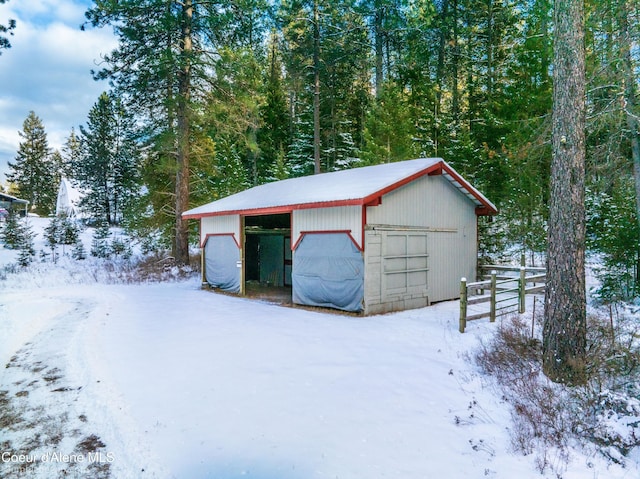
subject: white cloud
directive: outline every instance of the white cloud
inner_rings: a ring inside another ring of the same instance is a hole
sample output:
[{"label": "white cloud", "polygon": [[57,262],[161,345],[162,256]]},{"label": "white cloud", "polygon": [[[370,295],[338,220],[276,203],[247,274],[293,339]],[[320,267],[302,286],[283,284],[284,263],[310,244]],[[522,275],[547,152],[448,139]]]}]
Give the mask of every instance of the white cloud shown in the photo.
[{"label": "white cloud", "polygon": [[54,18],[60,21],[77,27],[84,19],[84,12],[93,2],[86,0],[10,0],[9,6],[18,18],[28,19],[30,23],[43,24],[49,23],[50,19]]},{"label": "white cloud", "polygon": [[[6,172],[6,161],[11,160],[15,157],[20,139],[17,132],[21,130],[24,120],[32,109],[43,120],[51,148],[60,148],[72,128],[86,122],[87,114],[101,92],[109,88],[105,82],[95,82],[90,73],[100,59],[101,54],[110,52],[116,45],[116,40],[108,29],[80,31],[80,26],[84,20],[84,13],[90,2],[83,2],[67,0],[13,0],[0,7],[0,24],[6,18],[15,18],[19,23],[11,40],[12,48],[4,51],[0,57],[0,173]],[[4,181],[4,175],[0,174],[0,182]],[[14,10],[2,8],[10,6]]]}]

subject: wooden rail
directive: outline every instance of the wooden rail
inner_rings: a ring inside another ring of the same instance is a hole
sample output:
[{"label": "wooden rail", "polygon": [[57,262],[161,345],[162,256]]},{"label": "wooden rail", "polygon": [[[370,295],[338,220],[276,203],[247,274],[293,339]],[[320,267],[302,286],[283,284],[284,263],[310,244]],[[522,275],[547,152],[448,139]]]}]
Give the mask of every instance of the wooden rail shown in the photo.
[{"label": "wooden rail", "polygon": [[[460,307],[459,330],[464,333],[467,321],[490,317],[490,322],[494,322],[497,317],[517,310],[520,315],[526,311],[526,294],[534,294],[544,292],[546,275],[545,269],[536,267],[517,267],[501,265],[489,265],[482,268],[491,270],[489,279],[475,282],[467,283],[466,278],[461,278],[460,295]],[[469,315],[468,307],[475,304],[489,303],[489,310]],[[509,273],[517,273],[517,276],[502,275],[498,277],[498,271]],[[533,287],[527,287],[528,283],[534,283]],[[535,273],[527,277],[527,272]],[[484,291],[488,290],[488,294]]]}]

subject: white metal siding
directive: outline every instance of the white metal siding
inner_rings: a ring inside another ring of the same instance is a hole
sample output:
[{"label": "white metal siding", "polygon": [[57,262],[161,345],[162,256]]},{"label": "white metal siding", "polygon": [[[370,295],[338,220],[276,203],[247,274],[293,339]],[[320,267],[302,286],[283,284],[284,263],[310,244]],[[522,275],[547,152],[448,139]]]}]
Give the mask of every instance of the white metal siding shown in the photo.
[{"label": "white metal siding", "polygon": [[[430,303],[459,297],[459,281],[462,276],[475,279],[477,256],[477,246],[475,205],[441,176],[425,176],[382,197],[382,203],[378,206],[367,208],[367,223],[365,235],[365,311],[369,314],[425,306]],[[404,277],[399,271],[403,269],[407,271]]]},{"label": "white metal siding", "polygon": [[447,180],[441,176],[424,176],[382,197],[382,205],[367,208],[367,224],[374,224],[418,227],[429,227],[452,228],[459,227],[462,221],[467,219],[467,211],[471,210],[475,214],[475,206],[466,196],[461,193]]},{"label": "white metal siding", "polygon": [[294,244],[298,242],[301,232],[306,231],[348,231],[361,249],[363,244],[362,233],[362,206],[345,206],[343,207],[318,208],[299,210],[293,210],[292,221],[292,241]]},{"label": "white metal siding", "polygon": [[208,235],[215,234],[234,234],[235,239],[238,243],[240,240],[240,219],[239,215],[226,215],[222,216],[204,217],[201,220],[200,236],[201,244],[202,244]]},{"label": "white metal siding", "polygon": [[477,250],[475,228],[473,232],[461,231],[457,233],[437,233],[431,234],[430,249],[430,262],[432,278],[430,286],[430,298],[432,302],[459,298],[460,282],[461,277],[465,277],[472,281],[476,279]]}]

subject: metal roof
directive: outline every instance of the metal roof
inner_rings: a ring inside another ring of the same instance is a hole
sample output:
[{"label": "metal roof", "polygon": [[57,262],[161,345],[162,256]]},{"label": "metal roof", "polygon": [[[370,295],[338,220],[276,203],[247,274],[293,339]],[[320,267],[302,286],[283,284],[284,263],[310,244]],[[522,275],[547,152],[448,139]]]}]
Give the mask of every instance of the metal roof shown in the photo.
[{"label": "metal roof", "polygon": [[253,215],[289,212],[296,209],[302,209],[337,206],[374,204],[381,196],[425,175],[442,175],[455,187],[469,198],[477,207],[478,214],[495,214],[498,210],[487,198],[459,175],[453,168],[440,158],[421,158],[413,160],[362,167],[273,182],[258,186],[189,210],[183,213],[184,219],[231,214]]},{"label": "metal roof", "polygon": [[20,199],[10,195],[4,193],[0,193],[0,199],[1,201],[5,201],[13,203],[28,204],[29,202],[28,200]]}]

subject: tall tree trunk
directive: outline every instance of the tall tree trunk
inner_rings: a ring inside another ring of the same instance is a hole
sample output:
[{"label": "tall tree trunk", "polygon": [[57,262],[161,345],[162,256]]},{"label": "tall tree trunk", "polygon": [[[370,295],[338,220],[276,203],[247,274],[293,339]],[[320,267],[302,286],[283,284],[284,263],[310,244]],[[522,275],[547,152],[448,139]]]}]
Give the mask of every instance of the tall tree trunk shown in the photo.
[{"label": "tall tree trunk", "polygon": [[492,103],[493,88],[494,80],[494,66],[493,62],[494,54],[494,44],[493,46],[494,38],[494,9],[493,0],[488,0],[487,5],[487,31],[486,35],[487,61],[487,81],[486,85],[487,91],[487,103]]},{"label": "tall tree trunk", "polygon": [[313,57],[314,79],[313,115],[314,129],[314,174],[318,174],[321,172],[320,155],[320,63],[319,59],[320,51],[319,7],[318,6],[318,0],[314,0],[313,11]]},{"label": "tall tree trunk", "polygon": [[547,281],[543,335],[543,370],[551,380],[572,385],[582,384],[586,379],[586,325],[585,254],[585,211],[584,207],[585,155],[585,57],[584,34],[584,0],[555,0],[554,7],[555,24],[552,152],[550,206],[548,228]]},{"label": "tall tree trunk", "polygon": [[384,80],[383,67],[383,29],[384,7],[377,0],[374,4],[374,35],[375,57],[375,88],[376,98],[380,97],[382,90],[382,85]]},{"label": "tall tree trunk", "polygon": [[457,129],[457,125],[459,121],[459,77],[459,59],[460,61],[459,31],[458,23],[459,19],[458,0],[453,0],[453,15],[452,19],[453,25],[453,45],[452,68],[452,107],[453,121]]},{"label": "tall tree trunk", "polygon": [[636,114],[636,79],[631,51],[632,44],[628,21],[630,10],[628,0],[621,0],[619,12],[619,21],[621,40],[621,55],[623,63],[625,90],[624,89],[625,109],[626,118],[630,136],[636,199],[636,216],[640,227],[640,149],[639,124]]},{"label": "tall tree trunk", "polygon": [[549,73],[550,69],[549,60],[549,56],[547,53],[547,47],[549,44],[550,39],[549,24],[547,17],[548,10],[544,7],[541,17],[541,33],[543,40],[542,44],[544,49],[543,53],[541,56],[541,70],[542,74],[541,81],[541,85],[546,83],[549,79]]},{"label": "tall tree trunk", "polygon": [[436,74],[436,91],[434,111],[434,156],[440,156],[439,147],[439,140],[440,136],[439,125],[439,118],[442,108],[442,93],[445,88],[444,73],[446,47],[450,37],[449,16],[449,0],[444,0],[442,4],[442,9],[439,16],[439,39],[438,54]]},{"label": "tall tree trunk", "polygon": [[174,254],[177,264],[189,265],[188,221],[182,219],[182,213],[188,209],[190,192],[189,186],[190,180],[189,176],[190,166],[190,113],[191,73],[191,58],[193,49],[192,38],[192,31],[193,9],[192,0],[184,0],[182,11],[182,37],[180,57],[181,61],[178,79],[178,93],[176,113],[177,123],[177,163],[175,193],[176,197],[176,212]]}]

